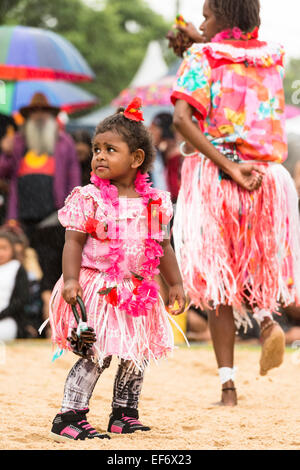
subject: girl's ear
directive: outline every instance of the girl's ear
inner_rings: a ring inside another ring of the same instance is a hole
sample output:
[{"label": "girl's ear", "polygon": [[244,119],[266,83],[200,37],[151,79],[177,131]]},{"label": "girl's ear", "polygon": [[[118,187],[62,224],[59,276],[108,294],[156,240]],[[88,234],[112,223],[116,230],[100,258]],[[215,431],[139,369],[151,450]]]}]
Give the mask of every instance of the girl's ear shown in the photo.
[{"label": "girl's ear", "polygon": [[133,162],[131,166],[132,168],[136,168],[140,167],[143,163],[145,159],[145,154],[144,150],[140,149],[138,149],[134,152],[133,153]]}]

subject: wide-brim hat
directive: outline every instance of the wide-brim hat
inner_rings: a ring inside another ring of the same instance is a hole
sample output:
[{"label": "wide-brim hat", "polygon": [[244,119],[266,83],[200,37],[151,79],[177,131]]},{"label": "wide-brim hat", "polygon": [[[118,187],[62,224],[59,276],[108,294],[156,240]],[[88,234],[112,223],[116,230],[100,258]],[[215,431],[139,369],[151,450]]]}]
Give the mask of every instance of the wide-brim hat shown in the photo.
[{"label": "wide-brim hat", "polygon": [[28,118],[29,114],[35,111],[47,111],[56,116],[58,115],[60,111],[59,107],[52,106],[49,102],[47,98],[43,93],[38,92],[33,95],[30,104],[21,108],[20,108],[19,112],[24,118]]}]

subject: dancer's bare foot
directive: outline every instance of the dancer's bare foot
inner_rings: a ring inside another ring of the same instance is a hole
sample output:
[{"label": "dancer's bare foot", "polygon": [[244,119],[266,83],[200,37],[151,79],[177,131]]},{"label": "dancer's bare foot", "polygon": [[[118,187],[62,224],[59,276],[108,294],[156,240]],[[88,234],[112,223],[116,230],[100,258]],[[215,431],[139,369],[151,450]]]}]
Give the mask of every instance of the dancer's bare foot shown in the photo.
[{"label": "dancer's bare foot", "polygon": [[260,375],[265,376],[269,370],[273,368],[278,367],[282,364],[284,356],[285,348],[285,335],[279,324],[268,318],[264,320],[261,325],[261,336],[262,348],[260,362]]},{"label": "dancer's bare foot", "polygon": [[222,389],[222,394],[221,405],[226,406],[236,406],[237,404],[237,395],[236,390],[234,386],[234,382],[231,380],[223,384]]}]

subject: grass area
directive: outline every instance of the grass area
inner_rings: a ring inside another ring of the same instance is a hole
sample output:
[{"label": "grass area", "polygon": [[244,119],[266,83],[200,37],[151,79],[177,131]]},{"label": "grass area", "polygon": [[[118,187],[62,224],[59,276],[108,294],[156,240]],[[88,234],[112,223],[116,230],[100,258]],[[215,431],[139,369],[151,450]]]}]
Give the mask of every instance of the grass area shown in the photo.
[{"label": "grass area", "polygon": [[[35,346],[50,348],[52,351],[52,345],[50,339],[20,339],[13,341],[6,344],[6,347],[15,347],[27,345],[25,346],[29,347],[37,347]],[[191,342],[189,347],[185,344],[174,344],[181,349],[190,349],[194,350],[197,349],[208,350],[213,351],[213,345],[209,342]],[[236,350],[243,350],[256,351],[260,350],[261,346],[259,344],[241,343],[240,342],[235,345]],[[297,348],[290,346],[286,346],[286,353],[290,354],[295,352]]]}]

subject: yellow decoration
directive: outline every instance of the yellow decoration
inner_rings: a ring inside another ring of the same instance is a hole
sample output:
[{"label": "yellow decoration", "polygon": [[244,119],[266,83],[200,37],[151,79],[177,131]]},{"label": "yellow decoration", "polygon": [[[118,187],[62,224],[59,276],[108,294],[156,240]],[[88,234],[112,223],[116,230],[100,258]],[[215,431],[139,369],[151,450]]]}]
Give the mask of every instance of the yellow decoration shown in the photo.
[{"label": "yellow decoration", "polygon": [[182,15],[177,15],[175,21],[176,25],[183,26],[185,27],[187,24]]},{"label": "yellow decoration", "polygon": [[[167,310],[172,316],[172,318],[186,335],[187,327],[187,310],[188,304],[186,304],[185,309],[185,310],[182,314],[178,315],[172,315],[172,310],[173,311],[179,309],[179,305],[177,301],[175,301],[173,307],[172,305],[172,309],[167,308]],[[174,340],[175,344],[185,344],[185,341],[183,336],[179,330],[175,327],[171,321],[171,324],[174,336]]]},{"label": "yellow decoration", "polygon": [[47,154],[43,154],[39,156],[38,156],[36,152],[32,151],[28,151],[25,156],[25,161],[27,165],[31,168],[39,168],[45,165],[48,159],[49,158]]},{"label": "yellow decoration", "polygon": [[222,134],[230,134],[234,133],[234,127],[230,125],[223,125],[219,127],[218,126],[218,131]]}]

